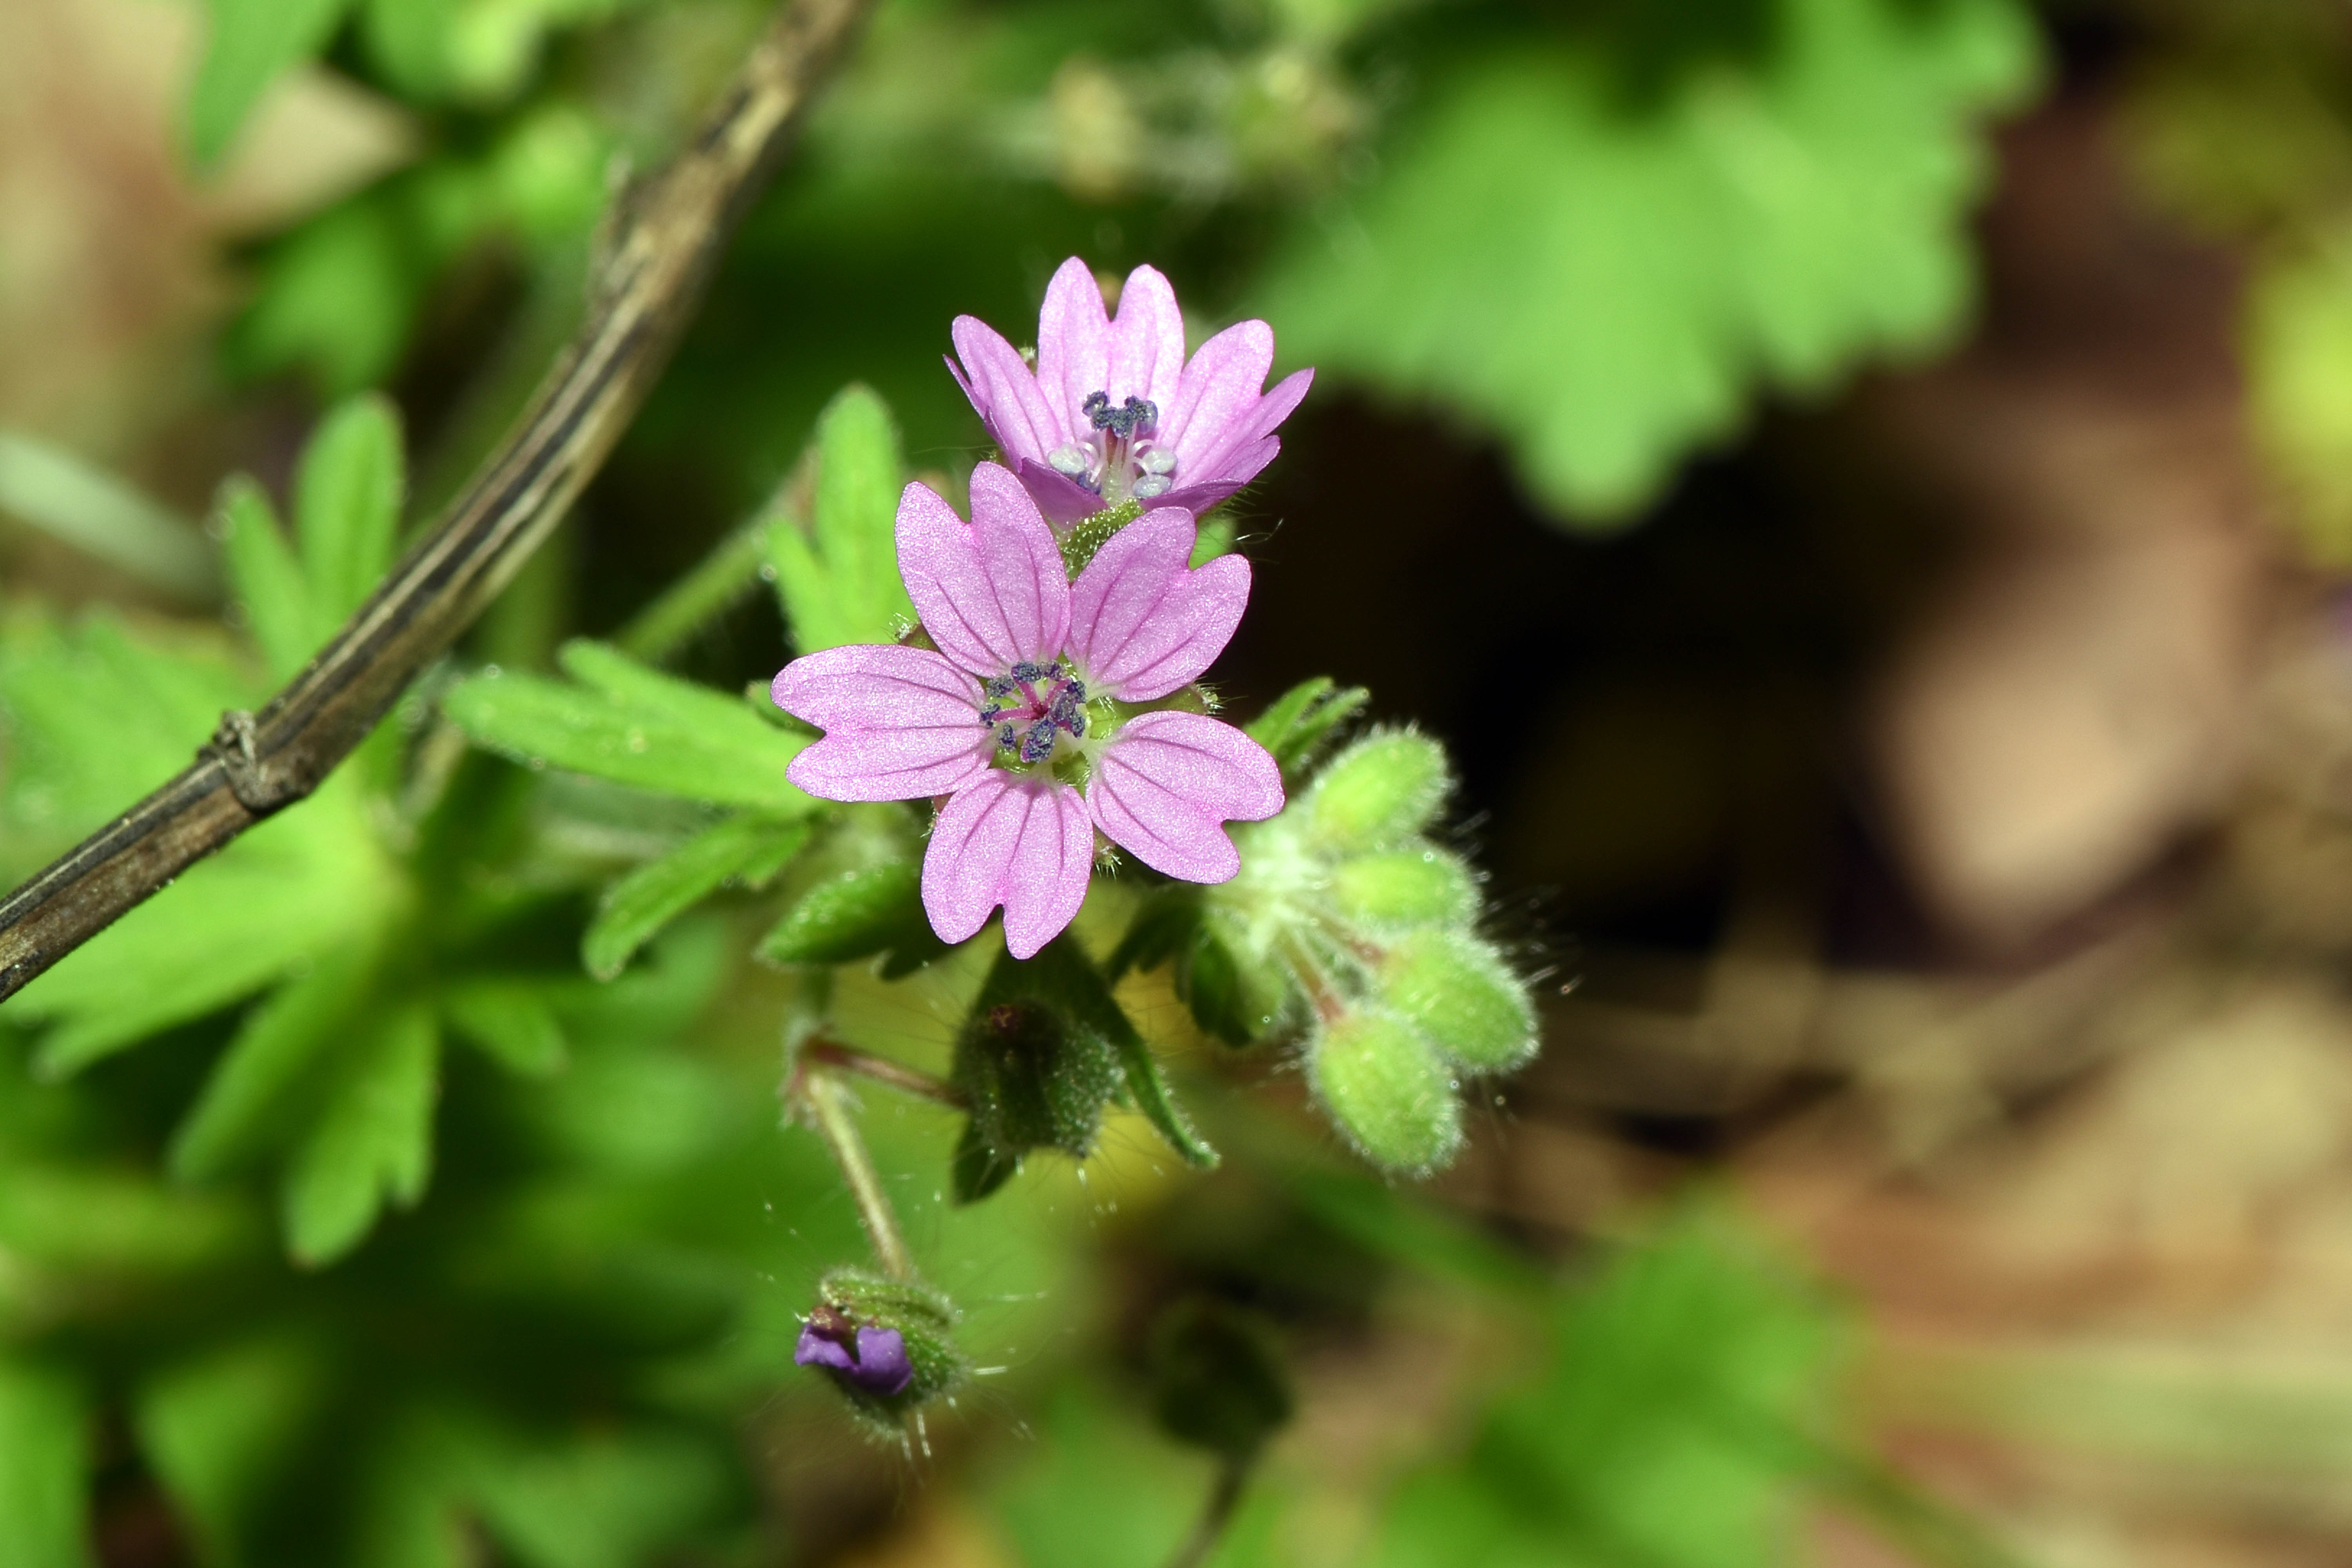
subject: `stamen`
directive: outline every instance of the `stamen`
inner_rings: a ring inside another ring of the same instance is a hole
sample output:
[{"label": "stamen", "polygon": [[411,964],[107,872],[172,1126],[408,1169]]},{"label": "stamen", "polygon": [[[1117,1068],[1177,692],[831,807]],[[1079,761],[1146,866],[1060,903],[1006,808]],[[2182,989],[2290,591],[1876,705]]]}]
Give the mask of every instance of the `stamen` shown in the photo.
[{"label": "stamen", "polygon": [[1088,447],[1073,443],[1057,447],[1047,457],[1047,464],[1059,473],[1090,486],[1094,483],[1093,471],[1095,455]]},{"label": "stamen", "polygon": [[1159,411],[1150,401],[1130,395],[1118,408],[1111,407],[1107,392],[1097,391],[1088,395],[1080,408],[1096,429],[1109,431],[1121,440],[1131,440],[1139,429],[1156,425]]}]

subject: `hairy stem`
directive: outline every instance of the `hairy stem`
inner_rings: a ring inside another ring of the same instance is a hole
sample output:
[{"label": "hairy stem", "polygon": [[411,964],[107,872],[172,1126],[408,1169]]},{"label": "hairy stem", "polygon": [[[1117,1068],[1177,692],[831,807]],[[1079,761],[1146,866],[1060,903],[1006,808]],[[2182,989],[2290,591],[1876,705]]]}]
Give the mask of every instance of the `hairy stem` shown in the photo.
[{"label": "hairy stem", "polygon": [[814,1038],[799,1047],[798,1058],[861,1076],[905,1092],[961,1110],[968,1106],[964,1095],[951,1084],[933,1075],[827,1038]]},{"label": "hairy stem", "polygon": [[847,1091],[835,1069],[812,1064],[805,1059],[794,1083],[794,1092],[844,1176],[876,1257],[886,1274],[900,1281],[915,1278],[913,1264],[879,1177],[855,1121]]},{"label": "hairy stem", "polygon": [[758,586],[767,556],[769,521],[763,517],[730,534],[692,569],[643,608],[614,637],[614,643],[623,651],[647,662],[661,663],[674,654],[699,630],[744,599]]},{"label": "hairy stem", "polygon": [[874,0],[789,0],[698,132],[661,174],[623,191],[610,213],[589,279],[587,316],[517,424],[442,517],[311,662],[257,713],[231,712],[192,765],[0,902],[0,998],[11,994],[121,915],[262,818],[307,796],[366,736],[416,674],[457,640],[552,529],[608,455],[665,365],[736,221],[804,119],[813,98]]}]

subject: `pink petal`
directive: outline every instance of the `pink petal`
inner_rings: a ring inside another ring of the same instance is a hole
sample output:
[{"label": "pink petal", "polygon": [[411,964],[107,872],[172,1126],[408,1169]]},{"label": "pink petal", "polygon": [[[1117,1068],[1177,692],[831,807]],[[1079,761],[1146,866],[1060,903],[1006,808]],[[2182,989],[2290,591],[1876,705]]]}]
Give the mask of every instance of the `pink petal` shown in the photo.
[{"label": "pink petal", "polygon": [[824,738],[802,751],[787,766],[787,779],[812,795],[837,801],[877,801],[920,798],[958,789],[987,765],[989,734],[978,718],[981,691],[973,679],[931,650],[887,645],[851,645],[797,658],[773,679],[771,697],[785,710],[828,731]]},{"label": "pink petal", "polygon": [[1140,265],[1130,273],[1121,291],[1118,312],[1110,328],[1107,377],[1103,386],[1113,405],[1121,405],[1129,395],[1144,397],[1164,411],[1179,395],[1184,363],[1184,328],[1172,286],[1155,268]]},{"label": "pink petal", "polygon": [[1222,557],[1193,572],[1186,568],[1198,531],[1191,513],[1160,507],[1118,531],[1098,551],[1072,588],[1068,646],[1090,686],[1099,694],[1142,702],[1164,695],[1197,678],[1225,647],[1246,605],[1251,581],[1249,563],[1237,554]]},{"label": "pink petal", "polygon": [[924,859],[921,885],[926,910],[936,934],[951,944],[975,935],[999,903],[1004,907],[1007,949],[1017,959],[1027,959],[1068,925],[1086,897],[1093,857],[1093,826],[1078,791],[1041,775],[1022,775],[992,768],[953,796],[939,814]]},{"label": "pink petal", "polygon": [[1047,519],[1058,523],[1074,521],[1103,510],[1102,497],[1041,462],[1023,458],[1014,466],[1020,480]]},{"label": "pink petal", "polygon": [[1040,318],[1035,380],[1043,396],[1063,419],[1075,421],[1078,408],[1090,393],[1107,388],[1110,328],[1094,275],[1081,259],[1074,256],[1064,262],[1049,283]]},{"label": "pink petal", "polygon": [[1217,478],[1201,465],[1231,444],[1255,408],[1274,356],[1274,331],[1266,322],[1252,320],[1234,324],[1204,342],[1185,368],[1181,388],[1171,405],[1162,409],[1158,438],[1176,448],[1180,477]]},{"label": "pink petal", "polygon": [[950,367],[1007,458],[1026,458],[1041,460],[1069,439],[1067,415],[1057,418],[1017,351],[1005,339],[974,317],[958,316],[951,326],[951,337],[964,370],[950,362]]},{"label": "pink petal", "polygon": [[1174,507],[1200,516],[1230,499],[1244,487],[1245,480],[1232,479],[1194,485],[1186,485],[1155,499],[1162,505]]},{"label": "pink petal", "polygon": [[1053,532],[1017,479],[998,465],[982,463],[971,478],[973,521],[967,526],[940,496],[916,482],[903,491],[896,528],[900,575],[930,638],[950,659],[983,678],[1002,674],[1020,660],[1050,658],[1059,651],[1068,619],[1068,590],[1065,569]]},{"label": "pink petal", "polygon": [[1263,820],[1279,812],[1285,804],[1279,768],[1265,749],[1240,731],[1204,715],[1165,710],[1138,717],[1122,729],[1102,755],[1087,794],[1092,818],[1113,841],[1164,875],[1202,883],[1225,882],[1239,870],[1239,854],[1220,824],[1229,820]]}]

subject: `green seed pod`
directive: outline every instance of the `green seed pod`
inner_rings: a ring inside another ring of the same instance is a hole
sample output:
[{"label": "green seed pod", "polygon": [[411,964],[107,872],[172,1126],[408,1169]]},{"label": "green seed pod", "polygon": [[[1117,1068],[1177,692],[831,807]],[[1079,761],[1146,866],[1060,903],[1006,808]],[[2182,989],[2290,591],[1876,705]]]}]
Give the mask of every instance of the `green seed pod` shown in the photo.
[{"label": "green seed pod", "polygon": [[1000,1185],[1026,1150],[1047,1145],[1083,1158],[1092,1147],[1106,1106],[1124,1084],[1115,1050],[1096,1031],[1074,1025],[1056,1009],[1034,999],[991,1001],[983,994],[958,1037],[950,1076],[971,1107],[971,1125],[954,1164],[959,1198],[968,1202]]},{"label": "green seed pod", "polygon": [[819,1283],[818,1300],[803,1331],[795,1361],[830,1372],[854,1414],[887,1436],[901,1436],[904,1417],[918,1406],[951,1392],[966,1374],[968,1363],[952,1341],[960,1314],[946,1296],[919,1283],[888,1279],[852,1267],[831,1270]]},{"label": "green seed pod", "polygon": [[1360,925],[1381,931],[1402,931],[1423,926],[1465,923],[1476,914],[1480,901],[1475,879],[1466,862],[1446,852],[1424,845],[1361,857],[1342,863],[1331,873],[1330,900],[1343,916]]},{"label": "green seed pod", "polygon": [[1404,1022],[1382,1013],[1360,1012],[1346,1015],[1329,1026],[1313,1046],[1308,1063],[1310,1082],[1330,1116],[1361,1154],[1385,1170],[1423,1176],[1450,1162],[1460,1146],[1462,1112],[1449,1070],[1432,1046]]},{"label": "green seed pod", "polygon": [[1431,930],[1409,934],[1389,950],[1379,965],[1376,983],[1381,1002],[1459,1065],[1475,1072],[1507,1072],[1534,1056],[1538,1044],[1535,1013],[1526,988],[1495,948],[1458,931]]},{"label": "green seed pod", "polygon": [[1374,848],[1394,844],[1420,830],[1439,809],[1453,784],[1444,751],[1433,739],[1409,730],[1378,730],[1340,752],[1320,771],[1305,802],[1316,838],[1341,849]]},{"label": "green seed pod", "polygon": [[1179,1440],[1239,1460],[1247,1460],[1294,1415],[1295,1401],[1273,1328],[1257,1314],[1211,1297],[1192,1297],[1174,1304],[1155,1325],[1150,1347],[1154,1411],[1162,1428]]}]

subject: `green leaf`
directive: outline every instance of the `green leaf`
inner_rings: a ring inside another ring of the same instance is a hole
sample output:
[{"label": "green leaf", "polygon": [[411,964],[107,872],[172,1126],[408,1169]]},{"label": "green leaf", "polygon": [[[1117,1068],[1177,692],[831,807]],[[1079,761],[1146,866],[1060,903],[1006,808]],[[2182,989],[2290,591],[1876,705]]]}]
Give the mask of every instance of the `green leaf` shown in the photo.
[{"label": "green leaf", "polygon": [[267,1524],[287,1472],[298,1467],[324,1402],[330,1369],[315,1346],[282,1333],[212,1348],[152,1375],[132,1396],[132,1421],[141,1449],[172,1500],[175,1515],[192,1529],[200,1562],[211,1564],[268,1561]]},{"label": "green leaf", "polygon": [[432,1012],[421,1004],[394,1013],[356,1042],[347,1074],[286,1173],[282,1198],[289,1248],[299,1263],[320,1267],[344,1255],[365,1237],[386,1199],[405,1208],[421,1197],[429,1176],[432,1148],[432,1115],[437,1083],[438,1040]]},{"label": "green leaf", "polygon": [[442,1013],[451,1028],[510,1071],[524,1077],[546,1077],[562,1068],[568,1057],[564,1033],[542,985],[520,980],[478,980],[453,986],[442,999]]},{"label": "green leaf", "polygon": [[814,827],[807,819],[781,819],[750,812],[716,824],[667,854],[639,868],[606,889],[596,916],[583,938],[583,963],[600,980],[617,975],[636,951],[675,918],[732,879],[758,889],[772,879],[805,845]]},{"label": "green leaf", "polygon": [[0,429],[0,512],[6,513],[178,600],[207,604],[219,586],[219,568],[201,531],[120,477],[92,465],[66,450],[16,431]]},{"label": "green leaf", "polygon": [[68,1375],[27,1360],[0,1360],[0,1539],[9,1568],[86,1568],[94,1562],[87,1524],[91,1459],[91,1414],[82,1391]]},{"label": "green leaf", "polygon": [[586,1434],[558,1445],[548,1445],[483,1468],[472,1485],[489,1530],[525,1568],[625,1568],[667,1558],[667,1549],[737,1502],[740,1484],[726,1445],[707,1436],[670,1429]]},{"label": "green leaf", "polygon": [[207,1079],[195,1104],[179,1125],[169,1152],[170,1170],[181,1181],[208,1181],[263,1151],[270,1135],[283,1131],[290,1102],[373,997],[378,954],[374,943],[361,942],[322,954],[308,972],[290,980],[250,1012]]},{"label": "green leaf", "polygon": [[307,445],[296,479],[297,532],[321,635],[338,626],[373,593],[391,563],[406,484],[397,410],[382,395],[370,394],[348,400],[329,413]]},{"label": "green leaf", "polygon": [[424,284],[411,248],[415,226],[402,205],[376,189],[356,196],[296,229],[263,252],[252,300],[226,333],[222,349],[230,374],[249,380],[298,370],[329,395],[349,394],[379,381],[394,370],[405,345]]},{"label": "green leaf", "polygon": [[782,609],[794,649],[803,655],[846,644],[889,642],[915,616],[898,574],[894,521],[903,479],[898,436],[887,409],[871,391],[854,384],[837,395],[820,417],[815,444],[816,471],[811,524],[806,534],[782,518],[769,529],[770,549]]},{"label": "green leaf", "polygon": [[920,900],[920,862],[911,859],[889,861],[841,873],[810,888],[759,943],[756,953],[766,961],[782,963],[846,963],[887,952],[894,953],[893,973],[905,973],[946,951],[930,927]]},{"label": "green leaf", "polygon": [[271,679],[282,683],[299,672],[322,641],[322,629],[304,569],[279,527],[268,496],[251,478],[237,474],[223,483],[215,506],[233,588]]},{"label": "green leaf", "polygon": [[484,674],[457,683],[443,697],[444,712],[476,742],[528,765],[562,767],[646,789],[716,803],[803,812],[814,804],[785,778],[785,768],[808,741],[770,723],[742,701],[641,667],[611,651],[573,643],[563,651],[566,668],[596,676],[596,686],[577,686],[515,672]]},{"label": "green leaf", "polygon": [[10,1256],[89,1280],[125,1277],[177,1275],[238,1260],[259,1250],[260,1236],[250,1209],[222,1195],[179,1191],[119,1169],[82,1169],[46,1164],[11,1163],[0,1176],[0,1246]]},{"label": "green leaf", "polygon": [[1338,727],[1358,714],[1369,700],[1370,693],[1365,688],[1339,688],[1329,677],[1316,677],[1291,688],[1244,730],[1274,756],[1289,783],[1309,766]]},{"label": "green leaf", "polygon": [[191,158],[199,168],[210,167],[223,155],[265,90],[287,69],[313,57],[326,45],[352,0],[208,0],[209,28],[205,52],[187,101],[187,126]]},{"label": "green leaf", "polygon": [[2039,74],[2032,14],[2015,0],[1780,0],[1771,7],[1771,43],[1738,64],[1688,71],[1635,104],[1606,58],[1562,30],[1485,47],[1433,75],[1425,109],[1395,139],[1381,178],[1343,211],[1301,226],[1259,296],[1259,313],[1280,324],[1286,356],[1400,394],[1433,399],[1505,437],[1531,488],[1567,515],[1621,519],[1653,495],[1685,450],[1731,432],[1756,381],[1803,393],[1823,390],[1864,356],[1917,353],[1951,339],[1973,289],[1965,218],[1991,166],[1978,121],[2021,98]]}]

